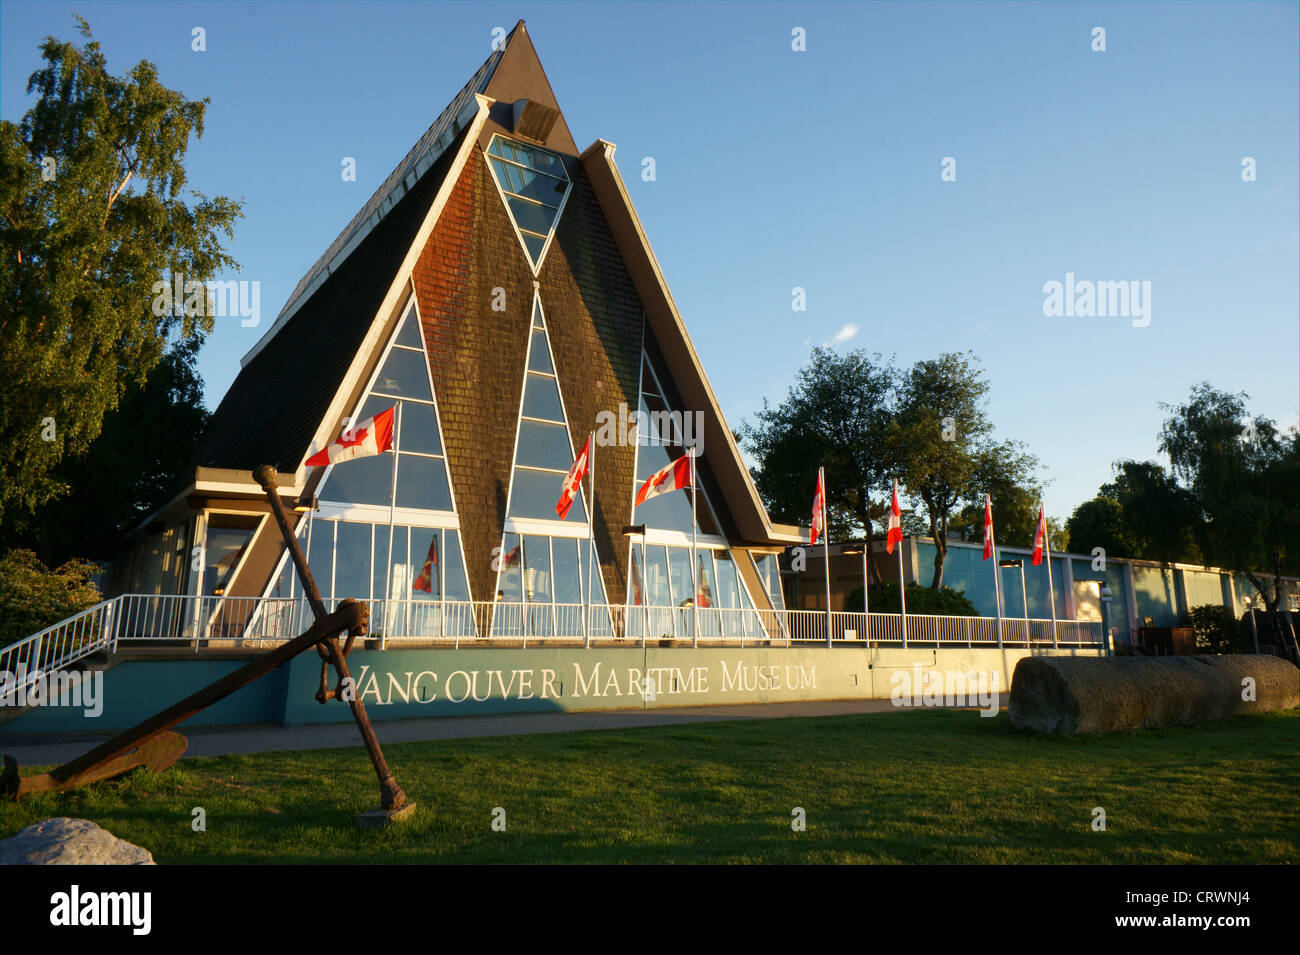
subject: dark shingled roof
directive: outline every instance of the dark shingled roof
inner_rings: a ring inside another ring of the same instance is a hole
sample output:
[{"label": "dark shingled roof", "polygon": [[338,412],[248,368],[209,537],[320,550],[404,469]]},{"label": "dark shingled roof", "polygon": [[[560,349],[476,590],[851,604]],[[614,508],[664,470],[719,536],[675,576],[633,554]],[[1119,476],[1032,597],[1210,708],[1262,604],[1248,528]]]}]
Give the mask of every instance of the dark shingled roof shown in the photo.
[{"label": "dark shingled roof", "polygon": [[217,408],[195,454],[194,465],[247,470],[268,463],[284,473],[297,468],[330,405],[432,203],[464,141],[466,129],[429,170],[239,374]]}]

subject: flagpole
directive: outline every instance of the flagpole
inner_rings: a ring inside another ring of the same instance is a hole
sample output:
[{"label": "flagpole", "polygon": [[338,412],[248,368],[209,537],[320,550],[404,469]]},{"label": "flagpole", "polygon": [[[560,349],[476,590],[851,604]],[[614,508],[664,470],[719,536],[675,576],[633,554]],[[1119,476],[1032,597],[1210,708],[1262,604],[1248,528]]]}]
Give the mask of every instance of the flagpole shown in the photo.
[{"label": "flagpole", "polygon": [[903,559],[902,555],[903,549],[903,542],[900,538],[898,549],[899,580],[900,590],[900,604],[903,647],[907,648],[907,620],[905,598],[905,583]]},{"label": "flagpole", "polygon": [[1020,561],[1020,566],[1022,582],[1022,604],[1024,612],[1024,617],[1026,625],[1026,648],[1031,650],[1032,646],[1030,618],[1028,612],[1026,583],[1025,585],[1026,573],[1024,566],[1024,558],[1022,557]]},{"label": "flagpole", "polygon": [[991,535],[993,539],[991,553],[995,578],[995,593],[997,626],[998,644],[1000,648],[1003,642],[1002,621],[1002,601],[1000,589],[1000,569],[998,563],[995,535]]},{"label": "flagpole", "polygon": [[696,501],[697,494],[696,487],[697,482],[696,477],[695,446],[691,446],[687,452],[691,460],[692,516],[692,558],[691,573],[693,588],[692,604],[693,620],[693,636],[692,647],[698,647],[698,608],[699,588],[697,579],[698,567]]},{"label": "flagpole", "polygon": [[868,543],[864,533],[863,549],[862,555],[864,615],[863,630],[863,638],[870,646],[870,629],[868,595],[868,578],[867,555]]},{"label": "flagpole", "polygon": [[1043,511],[1044,517],[1044,545],[1047,558],[1046,562],[1049,587],[1049,597],[1051,613],[1054,649],[1059,647],[1057,628],[1057,620],[1055,612],[1054,584],[1052,570],[1049,532],[1042,502],[1040,500],[1040,507]]},{"label": "flagpole", "polygon": [[590,648],[592,624],[590,610],[591,603],[590,599],[592,567],[595,561],[594,534],[595,513],[594,508],[595,474],[595,448],[594,431],[589,433],[588,447],[590,455],[590,483],[588,515],[589,531],[589,549],[586,587],[584,588],[583,625],[586,647]]},{"label": "flagpole", "polygon": [[832,646],[832,624],[830,596],[830,578],[827,510],[826,503],[827,493],[824,475],[824,467],[819,467],[819,474],[820,502],[826,578],[826,596],[827,604],[826,613],[827,627],[826,642],[828,648]]},{"label": "flagpole", "polygon": [[388,550],[385,580],[384,609],[384,628],[381,638],[381,649],[386,649],[386,639],[392,627],[392,615],[390,611],[393,539],[395,508],[396,481],[401,432],[402,408],[400,400],[397,404],[393,453],[393,468],[390,492],[390,517],[388,525]]}]

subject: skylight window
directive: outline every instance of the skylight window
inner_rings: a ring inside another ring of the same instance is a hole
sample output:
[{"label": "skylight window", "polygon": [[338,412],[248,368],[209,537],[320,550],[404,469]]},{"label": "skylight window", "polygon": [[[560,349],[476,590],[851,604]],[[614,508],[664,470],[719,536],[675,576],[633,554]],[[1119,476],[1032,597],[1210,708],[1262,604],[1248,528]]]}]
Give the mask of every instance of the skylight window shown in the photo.
[{"label": "skylight window", "polygon": [[539,267],[572,184],[559,157],[545,150],[495,136],[489,146],[488,159],[496,182],[503,195],[513,224],[535,271]]}]

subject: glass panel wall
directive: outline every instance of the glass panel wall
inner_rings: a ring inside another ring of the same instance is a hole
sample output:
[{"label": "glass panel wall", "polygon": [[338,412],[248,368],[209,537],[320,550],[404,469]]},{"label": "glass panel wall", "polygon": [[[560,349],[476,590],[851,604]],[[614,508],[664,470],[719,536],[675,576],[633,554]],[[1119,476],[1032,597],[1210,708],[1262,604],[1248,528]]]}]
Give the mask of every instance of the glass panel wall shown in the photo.
[{"label": "glass panel wall", "polygon": [[493,636],[530,636],[585,637],[583,595],[590,589],[592,610],[587,625],[595,636],[610,636],[613,632],[598,564],[591,563],[588,540],[542,535],[506,533],[497,563],[498,581],[496,605],[493,609],[491,631]]},{"label": "glass panel wall", "polygon": [[[468,602],[469,592],[457,530],[406,525],[394,525],[390,550],[388,524],[315,518],[298,529],[298,536],[305,541],[308,563],[323,600],[331,608],[346,597],[366,601],[371,605],[370,633],[374,636],[474,636],[473,614],[460,607],[448,612],[442,602]],[[301,585],[286,553],[268,596],[302,599]]]}]

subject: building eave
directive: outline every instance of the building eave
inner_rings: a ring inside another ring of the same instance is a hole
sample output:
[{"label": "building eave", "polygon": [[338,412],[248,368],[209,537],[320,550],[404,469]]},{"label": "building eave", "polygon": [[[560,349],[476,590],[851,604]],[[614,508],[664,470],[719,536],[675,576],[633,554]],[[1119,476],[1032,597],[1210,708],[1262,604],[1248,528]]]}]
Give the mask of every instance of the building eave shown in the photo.
[{"label": "building eave", "polygon": [[579,156],[644,306],[648,322],[673,375],[674,380],[689,408],[704,411],[706,432],[715,438],[705,442],[703,454],[718,480],[742,538],[753,541],[797,543],[808,538],[791,528],[773,526],[761,501],[692,342],[614,160],[615,145],[599,138]]}]

